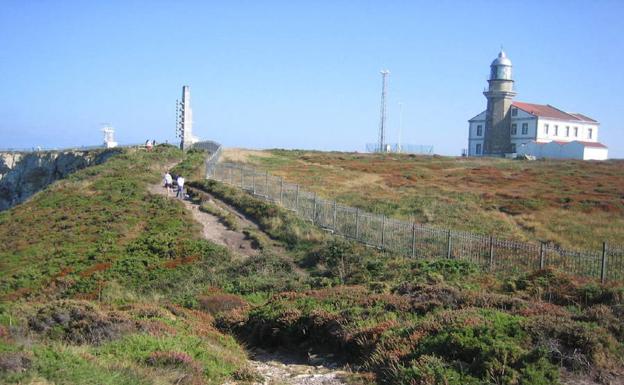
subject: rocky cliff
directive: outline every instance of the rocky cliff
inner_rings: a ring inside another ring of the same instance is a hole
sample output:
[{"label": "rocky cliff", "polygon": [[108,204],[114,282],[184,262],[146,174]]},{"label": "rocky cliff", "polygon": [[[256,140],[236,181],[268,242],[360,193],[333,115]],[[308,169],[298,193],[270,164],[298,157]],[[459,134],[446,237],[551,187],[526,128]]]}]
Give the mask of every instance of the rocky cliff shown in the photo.
[{"label": "rocky cliff", "polygon": [[111,156],[121,151],[118,149],[106,150],[100,149],[99,150],[71,151],[16,152],[0,152],[0,212],[22,202],[32,195],[46,186],[80,169],[106,161]]}]

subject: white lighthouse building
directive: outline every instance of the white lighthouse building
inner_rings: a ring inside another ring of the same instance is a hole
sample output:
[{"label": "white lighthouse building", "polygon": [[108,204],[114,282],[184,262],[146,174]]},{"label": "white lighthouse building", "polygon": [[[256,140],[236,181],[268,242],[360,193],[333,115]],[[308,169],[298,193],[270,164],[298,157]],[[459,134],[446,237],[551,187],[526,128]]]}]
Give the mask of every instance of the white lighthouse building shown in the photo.
[{"label": "white lighthouse building", "polygon": [[492,62],[488,89],[484,94],[487,99],[487,109],[469,120],[468,156],[506,156],[516,154],[530,155],[539,158],[551,158],[595,160],[603,160],[608,158],[608,147],[599,142],[599,122],[583,114],[564,111],[552,106],[514,101],[515,93],[513,89],[512,64],[502,49],[497,58]]}]

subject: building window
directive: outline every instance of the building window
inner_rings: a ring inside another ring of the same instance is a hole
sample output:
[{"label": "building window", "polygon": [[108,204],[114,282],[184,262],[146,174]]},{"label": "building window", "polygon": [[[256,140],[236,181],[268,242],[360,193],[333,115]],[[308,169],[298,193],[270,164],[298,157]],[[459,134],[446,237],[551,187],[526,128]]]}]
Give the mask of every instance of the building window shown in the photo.
[{"label": "building window", "polygon": [[570,127],[568,126],[566,126],[566,137],[569,137],[570,135]]},{"label": "building window", "polygon": [[523,123],[522,126],[522,133],[523,135],[527,135],[528,133],[528,123]]},{"label": "building window", "polygon": [[590,128],[588,130],[588,137],[589,139],[593,139],[593,130],[594,129]]},{"label": "building window", "polygon": [[558,131],[558,125],[555,125],[554,127],[555,131],[554,132],[554,136],[558,136],[559,132]]},{"label": "building window", "polygon": [[482,125],[478,125],[477,127],[477,131],[476,135],[478,136],[482,136]]},{"label": "building window", "polygon": [[578,137],[578,127],[574,127],[574,137]]},{"label": "building window", "polygon": [[517,108],[512,108],[511,113],[512,116],[517,116],[518,111]]},{"label": "building window", "polygon": [[547,124],[545,124],[544,127],[545,134],[548,135],[549,133],[549,125]]},{"label": "building window", "polygon": [[513,143],[511,145],[511,151],[512,153],[516,153],[516,145],[517,144]]},{"label": "building window", "polygon": [[479,155],[481,154],[482,145],[480,144],[476,144],[476,154]]},{"label": "building window", "polygon": [[511,127],[511,135],[516,135],[517,133],[517,124],[513,123]]}]

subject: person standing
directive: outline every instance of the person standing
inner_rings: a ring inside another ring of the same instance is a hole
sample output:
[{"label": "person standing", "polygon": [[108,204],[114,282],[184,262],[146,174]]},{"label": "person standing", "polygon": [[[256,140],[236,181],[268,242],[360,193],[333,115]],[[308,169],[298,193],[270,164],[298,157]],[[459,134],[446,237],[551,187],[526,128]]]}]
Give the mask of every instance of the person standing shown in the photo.
[{"label": "person standing", "polygon": [[176,196],[178,198],[184,199],[184,186],[185,180],[182,176],[178,176],[177,180],[177,184],[178,188]]},{"label": "person standing", "polygon": [[167,194],[168,196],[170,191],[173,187],[173,179],[170,173],[169,172],[166,172],[165,176],[164,174],[164,187],[165,187],[167,191]]}]

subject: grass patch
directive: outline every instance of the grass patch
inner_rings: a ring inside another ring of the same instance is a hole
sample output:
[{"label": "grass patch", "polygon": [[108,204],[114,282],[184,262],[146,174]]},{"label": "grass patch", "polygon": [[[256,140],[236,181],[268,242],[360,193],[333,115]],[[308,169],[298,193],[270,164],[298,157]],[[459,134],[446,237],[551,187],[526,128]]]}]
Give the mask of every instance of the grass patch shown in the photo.
[{"label": "grass patch", "polygon": [[199,205],[199,211],[205,212],[214,216],[218,217],[221,222],[229,229],[233,231],[239,231],[239,224],[236,216],[227,210],[221,208],[214,204],[210,202],[205,202]]},{"label": "grass patch", "polygon": [[224,157],[267,170],[326,198],[371,212],[452,229],[521,240],[546,241],[565,247],[599,250],[602,240],[617,245],[624,237],[624,206],[620,193],[624,188],[624,161],[614,160],[599,162],[549,160],[530,162],[488,158],[464,158],[391,154],[372,154],[287,150],[249,151],[237,149],[224,151]]},{"label": "grass patch", "polygon": [[313,225],[301,219],[284,209],[251,196],[244,192],[212,180],[205,180],[200,182],[193,182],[188,185],[209,193],[228,204],[238,208],[241,212],[249,217],[257,223],[263,231],[273,238],[280,241],[290,249],[304,249],[327,236]]}]

